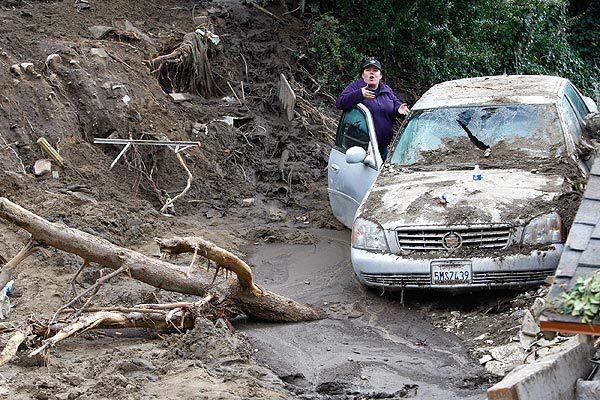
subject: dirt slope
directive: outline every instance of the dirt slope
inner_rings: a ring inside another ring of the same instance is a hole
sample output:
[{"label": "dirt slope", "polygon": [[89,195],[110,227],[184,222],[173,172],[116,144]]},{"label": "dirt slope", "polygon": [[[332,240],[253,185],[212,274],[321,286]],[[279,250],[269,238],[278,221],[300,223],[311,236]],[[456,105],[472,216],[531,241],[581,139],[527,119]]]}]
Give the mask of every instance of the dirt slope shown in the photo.
[{"label": "dirt slope", "polygon": [[[280,112],[276,97],[280,73],[308,90],[303,95],[316,107],[327,98],[305,95],[316,90],[298,59],[308,45],[307,23],[288,15],[285,25],[241,2],[197,2],[169,0],[154,2],[90,0],[90,8],[79,9],[73,1],[38,1],[0,0],[0,194],[51,220],[90,232],[151,255],[157,251],[151,238],[179,234],[201,234],[231,250],[244,243],[268,241],[311,242],[310,236],[288,230],[287,225],[307,221],[313,226],[337,226],[326,208],[323,183],[330,136],[317,115],[301,110],[291,124]],[[244,336],[231,332],[224,320],[214,324],[207,320],[200,329],[181,335],[163,337],[139,331],[96,334],[73,340],[51,355],[49,368],[39,368],[25,355],[1,371],[0,395],[15,398],[182,398],[184,392],[197,391],[197,398],[289,398],[279,379],[254,362]],[[216,93],[210,98],[198,97],[190,102],[174,103],[156,78],[148,60],[169,51],[197,27],[192,17],[204,16],[203,25],[222,37],[220,45],[209,49],[209,61],[214,74]],[[69,281],[81,263],[77,257],[51,250],[45,255],[36,256],[24,263],[14,288],[13,309],[8,323],[18,323],[30,316],[49,315],[69,299]],[[160,189],[174,196],[186,186],[186,175],[173,153],[165,148],[140,147],[131,151],[110,171],[109,166],[120,150],[119,146],[93,144],[93,137],[195,140],[202,146],[184,151],[184,157],[195,179],[190,192],[175,204],[175,216],[160,215]],[[122,278],[101,291],[94,303],[101,305],[177,300],[181,297]],[[42,136],[65,158],[65,168],[53,167],[59,178],[28,174],[35,161],[46,157],[35,142]],[[25,234],[0,221],[0,254],[8,258],[14,255],[26,238]],[[96,40],[89,29],[93,26],[126,27],[126,20],[138,29],[138,41],[112,35]],[[101,269],[94,265],[80,279],[87,286],[100,276]],[[244,117],[242,126],[232,126],[220,121],[227,116]],[[240,81],[244,81],[244,101],[239,104],[228,85],[243,99]],[[13,64],[34,63],[20,71],[10,71]],[[46,62],[50,54],[58,54],[61,58]],[[0,335],[1,347],[9,335]],[[281,228],[266,227],[271,222]]]}]

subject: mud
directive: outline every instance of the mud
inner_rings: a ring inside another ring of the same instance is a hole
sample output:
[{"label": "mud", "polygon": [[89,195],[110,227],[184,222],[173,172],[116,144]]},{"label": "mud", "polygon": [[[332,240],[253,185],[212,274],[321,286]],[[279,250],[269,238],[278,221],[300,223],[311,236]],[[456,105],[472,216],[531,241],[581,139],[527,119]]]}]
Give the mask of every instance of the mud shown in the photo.
[{"label": "mud", "polygon": [[[268,364],[292,392],[300,398],[346,398],[485,399],[484,390],[494,381],[470,355],[468,350],[454,335],[434,326],[427,305],[416,303],[425,293],[407,294],[405,298],[409,303],[402,305],[399,296],[384,295],[362,288],[354,277],[349,260],[348,232],[315,231],[319,240],[316,246],[273,245],[249,248],[251,262],[262,267],[255,269],[260,283],[271,290],[288,293],[295,298],[321,305],[328,315],[328,319],[303,325],[301,330],[297,325],[264,325],[242,320],[234,324],[247,334],[253,346],[257,349],[256,358]],[[440,300],[439,305],[449,311]]]}]

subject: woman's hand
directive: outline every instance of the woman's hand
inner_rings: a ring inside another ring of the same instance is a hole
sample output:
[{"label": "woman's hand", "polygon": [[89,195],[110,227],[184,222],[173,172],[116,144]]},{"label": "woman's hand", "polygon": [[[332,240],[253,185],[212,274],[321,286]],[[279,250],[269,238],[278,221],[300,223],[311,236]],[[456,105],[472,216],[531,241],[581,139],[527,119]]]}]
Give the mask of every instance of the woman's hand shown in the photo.
[{"label": "woman's hand", "polygon": [[398,109],[398,113],[405,116],[409,114],[410,110],[407,104],[405,103],[403,103]]},{"label": "woman's hand", "polygon": [[364,99],[374,99],[375,97],[375,93],[369,90],[367,86],[366,86],[362,88],[361,87],[361,91]]}]

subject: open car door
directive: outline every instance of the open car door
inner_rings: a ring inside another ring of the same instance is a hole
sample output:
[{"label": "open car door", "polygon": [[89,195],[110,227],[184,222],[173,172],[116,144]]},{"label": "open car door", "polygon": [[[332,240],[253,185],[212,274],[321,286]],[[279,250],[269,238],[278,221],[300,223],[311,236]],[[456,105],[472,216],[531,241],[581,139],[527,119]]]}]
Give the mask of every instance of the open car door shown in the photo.
[{"label": "open car door", "polygon": [[[352,228],[353,221],[357,210],[369,189],[377,177],[383,163],[379,152],[373,122],[369,110],[361,104],[343,113],[337,131],[335,144],[330,154],[328,165],[328,195],[331,208],[335,217],[348,228]],[[348,163],[346,155],[348,149],[352,153],[355,147],[360,147],[366,152],[366,156],[362,162],[356,162]]]}]

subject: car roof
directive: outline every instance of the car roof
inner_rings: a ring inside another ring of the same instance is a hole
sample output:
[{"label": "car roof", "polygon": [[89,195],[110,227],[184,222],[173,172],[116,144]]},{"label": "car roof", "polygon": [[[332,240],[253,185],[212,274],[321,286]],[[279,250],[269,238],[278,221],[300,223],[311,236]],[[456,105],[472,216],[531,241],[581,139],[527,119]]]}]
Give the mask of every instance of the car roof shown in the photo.
[{"label": "car roof", "polygon": [[553,104],[559,100],[565,85],[569,83],[567,79],[554,76],[532,75],[503,75],[461,79],[444,82],[436,85],[429,89],[417,102],[412,110],[448,107],[455,107],[471,105],[528,104]]}]

